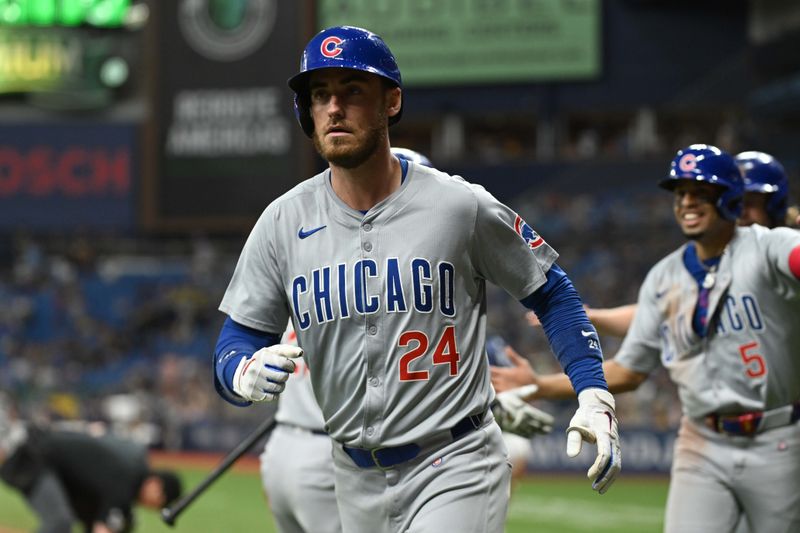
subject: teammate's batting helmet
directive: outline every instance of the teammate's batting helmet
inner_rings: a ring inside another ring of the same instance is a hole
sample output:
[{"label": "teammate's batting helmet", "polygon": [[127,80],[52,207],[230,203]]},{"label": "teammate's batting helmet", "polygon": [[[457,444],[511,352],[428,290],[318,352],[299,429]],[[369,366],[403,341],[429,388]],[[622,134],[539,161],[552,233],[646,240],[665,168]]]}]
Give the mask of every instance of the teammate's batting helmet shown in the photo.
[{"label": "teammate's batting helmet", "polygon": [[410,149],[397,147],[392,147],[391,150],[392,154],[399,158],[418,163],[425,166],[433,168],[434,167],[430,160],[425,156],[418,152],[414,151]]},{"label": "teammate's batting helmet", "polygon": [[[295,93],[294,105],[297,118],[306,135],[311,137],[314,127],[310,113],[309,78],[312,71],[327,68],[347,68],[371,73],[382,77],[395,86],[402,88],[401,74],[394,56],[381,37],[365,29],[349,26],[336,26],[324,30],[311,39],[305,48],[300,62],[300,72],[288,80],[288,85]],[[395,123],[401,118],[402,106],[400,111],[389,119],[389,126]]]},{"label": "teammate's batting helmet", "polygon": [[768,194],[766,209],[768,216],[776,223],[781,223],[785,218],[788,206],[788,180],[783,167],[774,157],[763,152],[753,151],[746,151],[736,155],[735,160],[739,167],[744,180],[745,191]]},{"label": "teammate's batting helmet", "polygon": [[681,180],[688,180],[706,182],[722,187],[723,191],[717,201],[716,206],[721,216],[730,221],[734,221],[741,213],[744,188],[744,182],[738,167],[733,157],[715,146],[703,144],[695,144],[678,151],[671,164],[669,175],[658,183],[661,187],[672,191]]}]

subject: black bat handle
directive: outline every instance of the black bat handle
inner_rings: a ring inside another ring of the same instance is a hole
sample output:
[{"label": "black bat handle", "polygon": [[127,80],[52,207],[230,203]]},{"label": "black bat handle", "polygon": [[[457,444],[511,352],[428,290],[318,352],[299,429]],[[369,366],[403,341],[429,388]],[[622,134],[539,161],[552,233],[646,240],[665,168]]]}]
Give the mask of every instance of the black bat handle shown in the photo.
[{"label": "black bat handle", "polygon": [[274,428],[276,421],[273,416],[261,423],[253,432],[225,456],[212,472],[207,475],[196,487],[171,505],[161,509],[161,518],[167,525],[174,526],[177,517],[218,478],[230,468],[232,464],[242,456],[259,440]]}]

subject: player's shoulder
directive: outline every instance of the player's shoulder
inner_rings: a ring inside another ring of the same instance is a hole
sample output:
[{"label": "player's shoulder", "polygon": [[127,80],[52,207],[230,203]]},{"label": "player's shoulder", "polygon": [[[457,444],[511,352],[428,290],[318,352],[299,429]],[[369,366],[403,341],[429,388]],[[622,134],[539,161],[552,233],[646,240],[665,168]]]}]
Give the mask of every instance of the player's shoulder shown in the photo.
[{"label": "player's shoulder", "polygon": [[324,189],[324,181],[327,171],[323,171],[318,174],[299,183],[284,193],[273,200],[265,209],[262,216],[274,217],[279,215],[288,206],[292,206],[298,204],[307,204],[314,201],[314,196]]},{"label": "player's shoulder", "polygon": [[744,227],[737,227],[735,235],[732,241],[733,245],[759,246],[772,241],[793,240],[800,239],[800,232],[794,228],[784,227],[769,228],[758,224],[754,224]]},{"label": "player's shoulder", "polygon": [[439,199],[447,199],[451,205],[458,204],[472,206],[478,203],[497,200],[481,185],[469,181],[460,175],[452,174],[433,168],[417,165],[415,179],[430,195]]}]

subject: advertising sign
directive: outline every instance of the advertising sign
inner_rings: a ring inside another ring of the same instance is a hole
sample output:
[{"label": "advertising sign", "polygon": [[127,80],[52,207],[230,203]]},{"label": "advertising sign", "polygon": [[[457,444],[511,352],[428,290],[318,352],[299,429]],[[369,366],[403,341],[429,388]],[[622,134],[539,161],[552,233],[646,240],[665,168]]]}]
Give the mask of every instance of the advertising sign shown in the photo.
[{"label": "advertising sign", "polygon": [[318,8],[318,28],[344,24],[364,27],[381,35],[395,54],[406,85],[436,85],[525,81],[548,81],[588,79],[599,76],[601,63],[600,0],[320,0]]},{"label": "advertising sign", "polygon": [[0,127],[0,226],[5,230],[25,229],[58,231],[82,229],[128,230],[135,224],[136,139],[138,128],[130,124],[49,123],[37,124],[14,124],[2,123]]},{"label": "advertising sign", "polygon": [[233,2],[206,0],[178,0],[161,4],[158,10],[158,95],[156,103],[155,165],[153,182],[148,188],[145,221],[149,227],[191,229],[248,229],[269,202],[306,177],[301,160],[312,145],[302,137],[293,112],[292,94],[285,82],[296,71],[302,48],[310,30],[301,32],[301,3],[274,0],[244,0]]}]

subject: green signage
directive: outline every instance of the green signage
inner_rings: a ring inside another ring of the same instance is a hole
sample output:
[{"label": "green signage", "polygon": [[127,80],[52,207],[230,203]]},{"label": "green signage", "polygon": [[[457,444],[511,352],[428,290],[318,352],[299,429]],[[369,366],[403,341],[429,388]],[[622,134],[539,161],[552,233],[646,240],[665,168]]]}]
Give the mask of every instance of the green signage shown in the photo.
[{"label": "green signage", "polygon": [[360,26],[381,35],[395,54],[405,83],[409,85],[431,85],[588,79],[600,75],[600,34],[601,0],[318,0],[319,29],[336,25]]},{"label": "green signage", "polygon": [[131,0],[0,0],[0,26],[72,26],[87,25],[99,27],[118,27],[122,25],[128,12],[131,8]]}]

